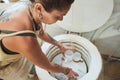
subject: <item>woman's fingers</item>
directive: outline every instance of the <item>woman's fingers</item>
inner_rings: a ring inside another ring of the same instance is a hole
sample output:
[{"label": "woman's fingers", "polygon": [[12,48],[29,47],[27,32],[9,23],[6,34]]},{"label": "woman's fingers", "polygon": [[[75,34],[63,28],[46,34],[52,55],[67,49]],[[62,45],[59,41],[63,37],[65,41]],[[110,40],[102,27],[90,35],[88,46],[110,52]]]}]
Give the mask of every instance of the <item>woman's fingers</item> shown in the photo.
[{"label": "woman's fingers", "polygon": [[78,74],[71,69],[68,75],[66,76],[69,78],[75,78],[80,75],[78,75]]}]

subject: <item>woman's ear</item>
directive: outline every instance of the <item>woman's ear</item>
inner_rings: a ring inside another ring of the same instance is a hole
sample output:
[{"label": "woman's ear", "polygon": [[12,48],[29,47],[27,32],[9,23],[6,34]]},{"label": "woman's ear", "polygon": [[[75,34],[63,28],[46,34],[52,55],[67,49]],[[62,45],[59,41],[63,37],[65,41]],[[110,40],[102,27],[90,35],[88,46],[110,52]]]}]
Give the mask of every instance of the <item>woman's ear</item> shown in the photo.
[{"label": "woman's ear", "polygon": [[40,20],[43,19],[43,14],[45,10],[41,3],[36,3],[35,5],[35,9],[37,13]]},{"label": "woman's ear", "polygon": [[45,10],[41,3],[37,3],[36,2],[35,7],[38,13],[39,12],[40,13]]}]

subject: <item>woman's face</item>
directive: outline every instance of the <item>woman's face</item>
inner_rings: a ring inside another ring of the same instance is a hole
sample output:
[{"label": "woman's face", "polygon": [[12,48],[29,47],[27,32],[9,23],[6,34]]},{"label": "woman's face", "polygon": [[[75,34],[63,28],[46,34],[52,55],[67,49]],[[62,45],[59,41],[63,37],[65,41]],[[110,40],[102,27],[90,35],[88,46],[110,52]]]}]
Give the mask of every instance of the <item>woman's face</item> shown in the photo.
[{"label": "woman's face", "polygon": [[64,8],[66,9],[60,11],[58,10],[54,10],[51,12],[50,13],[44,10],[44,11],[40,13],[42,13],[42,17],[41,22],[45,23],[46,24],[51,24],[56,22],[59,21],[57,20],[62,21],[64,16],[66,15],[70,8],[69,6],[68,8]]}]

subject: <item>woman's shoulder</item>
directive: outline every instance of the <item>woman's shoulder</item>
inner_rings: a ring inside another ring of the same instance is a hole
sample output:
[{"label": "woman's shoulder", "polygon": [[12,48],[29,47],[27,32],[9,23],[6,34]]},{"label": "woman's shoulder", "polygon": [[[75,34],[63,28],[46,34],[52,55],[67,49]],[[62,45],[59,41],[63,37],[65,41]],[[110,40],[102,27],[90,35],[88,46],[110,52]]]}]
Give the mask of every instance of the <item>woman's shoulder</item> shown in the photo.
[{"label": "woman's shoulder", "polygon": [[12,4],[12,5],[7,8],[6,8],[4,13],[7,13],[17,11],[21,9],[26,8],[28,6],[27,3],[23,2],[19,2]]},{"label": "woman's shoulder", "polygon": [[18,2],[16,3],[5,9],[4,9],[0,15],[0,21],[4,21],[8,20],[8,16],[9,17],[14,14],[14,15],[19,12],[27,8],[27,5],[23,2]]}]

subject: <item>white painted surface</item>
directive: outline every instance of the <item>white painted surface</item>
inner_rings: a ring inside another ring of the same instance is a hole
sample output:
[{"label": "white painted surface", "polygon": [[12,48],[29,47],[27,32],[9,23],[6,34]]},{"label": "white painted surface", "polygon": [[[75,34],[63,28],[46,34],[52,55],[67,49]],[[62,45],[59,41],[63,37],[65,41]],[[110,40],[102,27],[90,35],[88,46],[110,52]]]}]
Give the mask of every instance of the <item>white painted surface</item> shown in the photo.
[{"label": "white painted surface", "polygon": [[[86,57],[87,57],[86,60],[89,66],[89,70],[87,74],[86,74],[81,78],[78,80],[89,80],[87,79],[93,80],[97,80],[99,76],[102,69],[102,62],[100,54],[95,46],[88,40],[82,37],[75,35],[67,34],[65,35],[60,35],[55,37],[55,39],[59,40],[57,41],[71,40],[71,39],[85,47],[85,50],[86,48],[89,52]],[[40,80],[48,80],[48,79],[52,77],[52,78],[54,77],[50,76],[47,72],[46,74],[46,70],[43,70],[42,68],[42,70],[38,67],[36,65],[36,71],[39,78],[40,76]],[[47,43],[45,43],[44,45],[43,43],[42,49],[45,54],[47,54],[47,53],[49,50],[51,45]],[[48,76],[46,76],[47,73]],[[46,79],[44,78],[47,77]],[[97,64],[97,68],[96,66]],[[43,76],[43,79],[42,78]]]},{"label": "white painted surface", "polygon": [[103,24],[105,24],[110,17],[112,13],[113,9],[113,0],[75,0],[74,5],[73,3],[72,7],[69,12],[64,18],[62,22],[59,22],[56,24],[61,25],[59,26],[66,30],[76,32],[85,32],[92,31],[99,28],[100,26],[101,28]]}]

